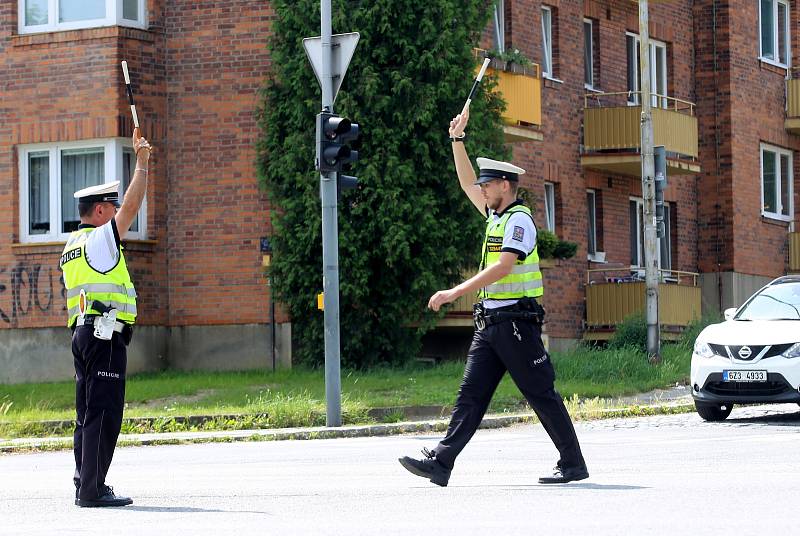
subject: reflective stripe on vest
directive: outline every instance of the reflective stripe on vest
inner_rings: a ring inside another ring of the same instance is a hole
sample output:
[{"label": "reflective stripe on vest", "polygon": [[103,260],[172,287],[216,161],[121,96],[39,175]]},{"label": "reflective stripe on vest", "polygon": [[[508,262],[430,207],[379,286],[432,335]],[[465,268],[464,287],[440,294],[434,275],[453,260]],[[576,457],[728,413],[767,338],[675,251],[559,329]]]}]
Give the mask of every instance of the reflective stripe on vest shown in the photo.
[{"label": "reflective stripe on vest", "polygon": [[[534,247],[533,251],[522,261],[518,259],[508,275],[482,289],[479,294],[481,299],[516,299],[524,297],[541,297],[544,291],[542,276],[539,265],[538,247]],[[483,244],[481,270],[499,261],[501,254],[501,247],[507,223],[512,214],[521,212],[531,217],[530,209],[521,205],[516,205],[509,209],[496,222],[493,216],[488,217],[485,237]]]},{"label": "reflective stripe on vest", "polygon": [[117,320],[133,324],[137,315],[136,299],[137,295],[129,274],[121,248],[117,265],[107,273],[96,272],[86,261],[85,242],[89,235],[95,228],[85,228],[75,231],[70,235],[61,258],[61,266],[67,291],[68,326],[73,326],[80,313],[80,299],[81,291],[85,292],[87,300],[87,309],[84,313],[99,315],[100,311],[91,308],[92,301],[96,301],[117,310]]}]

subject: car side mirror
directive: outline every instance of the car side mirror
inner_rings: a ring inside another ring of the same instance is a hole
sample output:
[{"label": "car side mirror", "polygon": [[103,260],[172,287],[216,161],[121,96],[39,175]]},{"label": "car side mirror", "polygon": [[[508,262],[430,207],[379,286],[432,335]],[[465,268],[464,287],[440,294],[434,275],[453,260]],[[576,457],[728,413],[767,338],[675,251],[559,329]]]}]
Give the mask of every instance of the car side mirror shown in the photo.
[{"label": "car side mirror", "polygon": [[726,321],[732,320],[737,310],[737,308],[729,308],[724,311],[724,317]]}]

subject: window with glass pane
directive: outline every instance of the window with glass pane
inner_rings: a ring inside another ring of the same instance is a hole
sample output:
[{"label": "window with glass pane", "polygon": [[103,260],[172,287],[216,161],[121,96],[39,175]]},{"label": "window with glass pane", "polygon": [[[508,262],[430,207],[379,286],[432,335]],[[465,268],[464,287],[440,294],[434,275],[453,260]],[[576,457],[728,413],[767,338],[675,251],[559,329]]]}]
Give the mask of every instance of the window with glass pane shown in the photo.
[{"label": "window with glass pane", "polygon": [[80,219],[78,212],[77,203],[72,195],[78,190],[105,182],[104,148],[98,148],[68,149],[61,150],[61,190],[62,232],[71,232],[77,229]]},{"label": "window with glass pane", "polygon": [[776,177],[776,153],[768,150],[762,150],[762,175],[763,197],[763,211],[770,213],[777,213],[777,201],[776,188],[777,184]]},{"label": "window with glass pane", "polygon": [[35,26],[48,24],[49,20],[49,12],[48,10],[49,0],[25,0],[25,18],[24,22],[25,26]]},{"label": "window with glass pane", "polygon": [[641,266],[644,264],[643,259],[644,244],[643,243],[643,205],[641,200],[631,200],[629,204],[630,232],[630,240],[631,266]]},{"label": "window with glass pane", "polygon": [[551,183],[545,183],[545,225],[547,230],[555,233],[555,186]]},{"label": "window with glass pane", "polygon": [[791,215],[789,211],[791,203],[790,193],[791,183],[791,165],[789,156],[786,154],[780,154],[780,190],[781,208],[780,215],[789,216]]},{"label": "window with glass pane", "polygon": [[123,18],[129,20],[135,21],[139,20],[139,0],[123,0]]},{"label": "window with glass pane", "polygon": [[783,64],[788,64],[788,6],[782,3],[777,3],[777,23],[776,32],[777,36],[778,58],[779,62]]},{"label": "window with glass pane", "polygon": [[665,270],[671,270],[672,266],[671,249],[671,213],[669,204],[665,203],[664,210],[664,236],[660,237],[659,242],[659,255],[660,267]]},{"label": "window with glass pane", "polygon": [[[123,200],[131,181],[133,173],[135,169],[135,155],[133,150],[129,148],[123,148],[123,165],[122,190]],[[131,225],[129,230],[132,232],[139,232],[139,218],[138,214]]]},{"label": "window with glass pane", "polygon": [[29,234],[47,234],[50,230],[50,183],[49,179],[50,167],[49,151],[29,152],[28,159],[28,181],[29,185],[28,198],[28,206],[29,214],[28,218]]},{"label": "window with glass pane", "polygon": [[627,64],[627,79],[628,103],[639,103],[639,98],[638,94],[639,88],[639,46],[638,41],[635,36],[627,35],[626,38]]},{"label": "window with glass pane", "polygon": [[666,57],[666,47],[662,45],[651,45],[652,57],[652,64],[651,68],[653,71],[651,78],[653,85],[653,89],[657,96],[653,98],[652,106],[667,108],[667,102],[665,97],[667,96],[667,80]]},{"label": "window with glass pane", "polygon": [[774,0],[760,0],[760,17],[761,39],[761,57],[775,60],[774,39],[774,35],[773,30],[774,26],[773,13],[773,4]]},{"label": "window with glass pane", "polygon": [[587,192],[587,203],[588,237],[587,241],[588,247],[588,254],[593,255],[597,252],[596,212],[596,199],[594,190]]},{"label": "window with glass pane", "polygon": [[494,23],[494,39],[495,49],[500,53],[504,52],[505,35],[504,28],[504,0],[496,0],[494,7],[493,21]]},{"label": "window with glass pane", "polygon": [[72,22],[106,18],[106,0],[59,0],[59,22]]},{"label": "window with glass pane", "polygon": [[593,24],[591,20],[584,20],[584,78],[585,86],[589,87],[593,87],[593,39]]},{"label": "window with glass pane", "polygon": [[543,74],[546,76],[553,76],[552,65],[552,20],[551,9],[543,7],[541,11],[542,34],[543,40]]}]

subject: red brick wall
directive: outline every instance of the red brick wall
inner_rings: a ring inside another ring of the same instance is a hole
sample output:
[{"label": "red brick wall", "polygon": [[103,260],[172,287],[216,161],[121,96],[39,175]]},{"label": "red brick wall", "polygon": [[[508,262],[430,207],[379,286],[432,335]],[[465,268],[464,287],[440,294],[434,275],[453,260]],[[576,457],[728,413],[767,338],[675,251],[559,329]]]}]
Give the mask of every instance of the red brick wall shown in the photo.
[{"label": "red brick wall", "polygon": [[[136,75],[148,79],[140,84],[143,96],[139,99],[141,115],[148,121],[155,115],[164,115],[164,99],[158,99],[152,65],[157,34],[128,28],[112,27],[18,36],[16,1],[5,0],[0,3],[0,51],[1,95],[3,123],[0,138],[0,201],[6,208],[0,217],[0,232],[4,237],[0,252],[0,328],[59,326],[66,322],[65,302],[57,261],[64,245],[54,244],[20,245],[18,145],[130,136],[131,132],[119,63],[126,50],[131,51],[131,69]],[[167,190],[157,184],[163,168],[157,155],[151,165],[151,174],[157,185],[148,192],[148,223],[156,243],[130,244],[126,253],[146,316],[143,323],[157,323],[166,320],[166,301],[158,299],[166,282],[166,261],[162,230],[154,216],[164,211],[164,204],[158,202],[158,192]],[[163,141],[163,135],[153,128],[152,139],[157,146]],[[149,56],[149,61],[142,68],[136,58],[137,54]],[[163,92],[163,76],[160,84]]]},{"label": "red brick wall", "polygon": [[257,184],[254,147],[258,132],[255,113],[258,102],[258,90],[264,82],[270,67],[267,45],[273,12],[268,3],[243,0],[206,4],[190,0],[171,0],[166,3],[165,17],[168,118],[169,229],[170,325],[261,323],[269,321],[268,295],[262,271],[258,237],[270,235],[268,202]]},{"label": "red brick wall", "polygon": [[[630,265],[629,200],[631,196],[641,197],[641,183],[639,179],[584,170],[580,164],[580,149],[584,100],[583,45],[583,18],[593,18],[598,39],[595,57],[599,65],[595,86],[605,92],[626,91],[626,30],[638,34],[637,6],[633,3],[609,1],[551,0],[547,2],[506,0],[510,3],[512,28],[507,34],[507,46],[517,48],[541,65],[542,57],[540,9],[542,5],[551,6],[553,15],[553,53],[554,75],[559,81],[545,80],[543,84],[543,141],[514,145],[514,159],[528,171],[522,184],[534,192],[537,202],[536,223],[544,227],[543,181],[556,183],[557,197],[556,230],[560,238],[579,243],[578,253],[573,259],[558,262],[556,267],[546,271],[545,303],[550,314],[548,332],[551,337],[580,338],[585,314],[584,302],[587,261],[587,233],[586,188],[597,190],[599,243],[607,254],[608,265],[592,265],[593,268]],[[693,52],[691,26],[663,23],[663,21],[691,20],[691,1],[684,1],[653,5],[651,11],[651,37],[667,43],[669,95],[693,101]],[[673,256],[673,269],[695,271],[697,264],[695,178],[691,176],[670,176],[665,198],[675,205]]]},{"label": "red brick wall", "polygon": [[57,263],[62,245],[19,245],[19,180],[15,146],[28,143],[70,141],[131,135],[132,127],[119,61],[128,60],[143,132],[157,149],[151,162],[148,195],[148,241],[126,243],[126,255],[139,295],[140,323],[163,325],[268,323],[268,291],[263,273],[259,238],[270,234],[268,201],[257,185],[254,146],[258,131],[255,118],[259,90],[270,68],[267,46],[273,12],[266,2],[230,1],[202,6],[194,1],[150,0],[148,31],[117,27],[17,36],[17,1],[0,0],[0,110],[4,119],[0,126],[0,202],[10,208],[0,214],[0,299],[0,327],[62,326],[66,319]]},{"label": "red brick wall", "polygon": [[[711,0],[696,2],[693,13],[696,38],[697,83],[696,88],[700,121],[701,159],[703,170],[698,186],[698,233],[700,237],[698,248],[700,271],[708,272],[719,270],[772,277],[785,273],[788,225],[761,217],[760,143],[766,143],[794,151],[800,148],[799,139],[785,131],[785,70],[759,61],[758,3],[744,0],[717,2],[716,21]],[[791,25],[793,56],[797,57],[797,3],[791,2]],[[714,73],[713,29],[716,25],[717,73]],[[795,212],[798,204],[798,181],[795,179]],[[798,163],[795,155],[794,172],[797,178]]]}]

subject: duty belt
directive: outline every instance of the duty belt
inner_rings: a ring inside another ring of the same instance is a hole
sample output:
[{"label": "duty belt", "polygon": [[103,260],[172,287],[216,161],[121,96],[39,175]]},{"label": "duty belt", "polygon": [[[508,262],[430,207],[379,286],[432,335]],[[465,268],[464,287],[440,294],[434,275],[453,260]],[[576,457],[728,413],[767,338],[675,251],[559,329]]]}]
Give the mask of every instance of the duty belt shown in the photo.
[{"label": "duty belt", "polygon": [[533,322],[540,324],[544,321],[541,314],[531,311],[510,310],[494,311],[484,308],[482,303],[474,304],[473,317],[476,329],[482,330],[489,326],[508,321],[513,321],[517,320]]},{"label": "duty belt", "polygon": [[[96,315],[88,316],[81,317],[79,316],[76,322],[75,326],[89,325],[93,325],[96,318],[100,318]],[[120,321],[116,321],[114,327],[114,332],[122,333],[125,328],[127,324]]]}]

